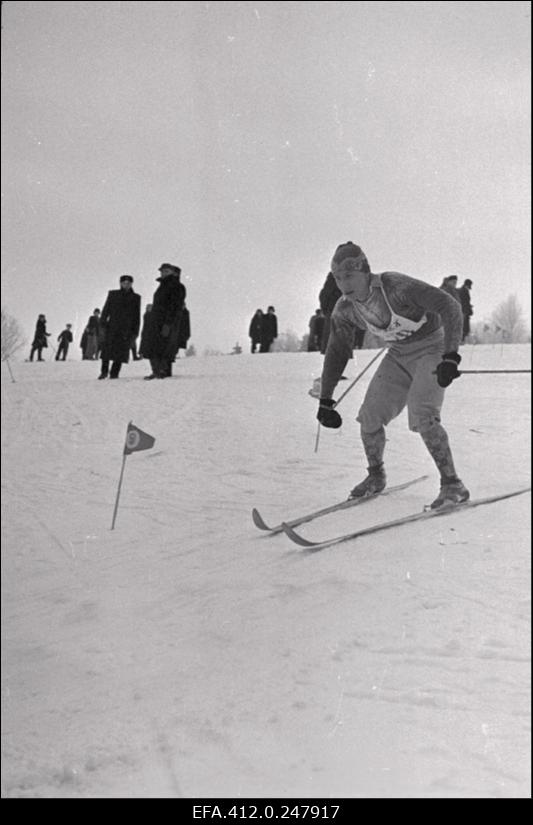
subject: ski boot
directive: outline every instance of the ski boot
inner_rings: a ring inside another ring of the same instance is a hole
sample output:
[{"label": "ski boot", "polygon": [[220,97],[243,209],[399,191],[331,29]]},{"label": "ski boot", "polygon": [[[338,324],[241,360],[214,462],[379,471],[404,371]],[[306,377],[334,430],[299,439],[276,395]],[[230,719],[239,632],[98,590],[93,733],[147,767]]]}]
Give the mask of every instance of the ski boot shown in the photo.
[{"label": "ski boot", "polygon": [[386,487],[386,476],[383,464],[372,467],[368,467],[368,476],[351,490],[348,500],[373,496],[379,494]]},{"label": "ski boot", "polygon": [[468,500],[470,496],[469,490],[464,485],[460,479],[455,478],[453,479],[441,479],[441,485],[439,494],[435,500],[430,504],[430,509],[438,509],[442,507],[454,506]]}]

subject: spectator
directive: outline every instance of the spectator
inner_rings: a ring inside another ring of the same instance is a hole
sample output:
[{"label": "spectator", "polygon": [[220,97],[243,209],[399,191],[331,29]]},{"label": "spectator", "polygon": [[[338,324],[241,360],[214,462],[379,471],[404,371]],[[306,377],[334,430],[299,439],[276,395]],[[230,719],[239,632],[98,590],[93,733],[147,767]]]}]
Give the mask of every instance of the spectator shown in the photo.
[{"label": "spectator", "polygon": [[269,306],[266,314],[262,317],[261,334],[261,340],[260,353],[268,353],[272,344],[278,335],[277,318],[274,306]]},{"label": "spectator", "polygon": [[470,319],[473,314],[473,306],[471,302],[471,296],[470,291],[472,287],[473,283],[471,279],[465,279],[463,286],[459,288],[458,292],[463,314],[463,336],[462,341],[464,342],[470,334]]},{"label": "spectator", "polygon": [[149,358],[148,352],[150,336],[150,328],[152,304],[150,303],[146,305],[143,320],[140,341],[139,352],[140,358]]},{"label": "spectator", "polygon": [[153,373],[144,378],[148,380],[157,378],[162,379],[172,376],[172,363],[181,345],[180,330],[186,294],[186,289],[180,280],[181,272],[180,267],[165,262],[159,267],[160,276],[156,279],[160,283],[153,296],[147,339],[143,347],[147,351]]},{"label": "spectator", "polygon": [[187,345],[191,335],[190,313],[184,302],[177,339],[176,355],[179,357],[179,349],[187,350]]},{"label": "spectator", "polygon": [[69,345],[73,340],[72,332],[71,331],[72,326],[69,322],[64,330],[60,334],[57,339],[59,343],[58,349],[55,358],[56,361],[62,360],[65,361],[68,353]]},{"label": "spectator", "polygon": [[33,361],[34,354],[37,350],[37,361],[45,361],[42,357],[42,350],[48,347],[47,338],[51,335],[46,330],[46,319],[44,314],[40,314],[36,323],[36,327],[31,349],[29,360]]},{"label": "spectator", "polygon": [[93,314],[89,318],[86,326],[84,330],[80,344],[82,351],[82,360],[97,360],[101,346],[101,339],[100,308],[95,308]]},{"label": "spectator", "polygon": [[329,336],[331,315],[337,301],[342,293],[338,288],[332,273],[329,272],[319,294],[319,302],[325,318],[320,348],[320,353],[325,354],[326,349]]},{"label": "spectator", "polygon": [[320,349],[325,322],[326,320],[321,308],[318,308],[310,319],[309,324],[309,335],[307,348],[308,352],[316,351],[320,351]]},{"label": "spectator", "polygon": [[[138,335],[140,324],[140,306],[141,296],[133,291],[133,277],[127,274],[120,277],[120,290],[109,290],[101,315],[101,328],[103,332],[103,343],[101,353],[101,359],[102,365],[99,379],[104,379],[109,376],[112,380],[118,378],[123,363],[128,363],[131,343]],[[110,361],[112,363],[109,371]]]},{"label": "spectator", "polygon": [[448,276],[444,278],[440,288],[446,292],[450,295],[461,305],[461,302],[458,291],[457,286],[458,276]]},{"label": "spectator", "polygon": [[257,348],[261,343],[261,334],[263,313],[261,309],[257,309],[250,322],[248,334],[251,340],[251,353],[254,354]]}]

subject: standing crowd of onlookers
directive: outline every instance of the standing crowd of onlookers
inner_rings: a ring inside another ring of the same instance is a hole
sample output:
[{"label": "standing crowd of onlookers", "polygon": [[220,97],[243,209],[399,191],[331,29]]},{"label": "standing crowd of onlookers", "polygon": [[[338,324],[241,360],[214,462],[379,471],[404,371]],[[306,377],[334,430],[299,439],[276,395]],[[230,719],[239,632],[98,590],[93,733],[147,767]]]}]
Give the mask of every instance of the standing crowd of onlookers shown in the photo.
[{"label": "standing crowd of onlookers", "polygon": [[269,353],[273,343],[278,336],[278,330],[277,319],[274,306],[268,306],[266,314],[261,309],[257,309],[251,320],[248,333],[251,340],[251,353],[256,353],[258,346],[260,353]]},{"label": "standing crowd of onlookers", "polygon": [[[129,362],[130,354],[134,360],[148,359],[152,372],[144,378],[148,380],[166,378],[172,376],[172,365],[181,349],[186,349],[191,332],[190,315],[185,303],[187,289],[181,282],[181,268],[169,263],[164,263],[159,267],[158,286],[153,295],[151,303],[147,304],[141,324],[141,297],[133,288],[134,278],[126,273],[119,278],[119,288],[110,290],[102,309],[96,308],[85,325],[80,342],[83,360],[101,360],[99,379],[118,378],[123,364]],[[36,352],[38,361],[43,361],[42,352],[47,346],[51,333],[47,332],[45,315],[39,314],[29,358],[32,362]],[[59,336],[55,360],[66,360],[69,346],[73,341],[72,326],[69,322]],[[137,340],[141,334],[139,350],[137,353]]]}]

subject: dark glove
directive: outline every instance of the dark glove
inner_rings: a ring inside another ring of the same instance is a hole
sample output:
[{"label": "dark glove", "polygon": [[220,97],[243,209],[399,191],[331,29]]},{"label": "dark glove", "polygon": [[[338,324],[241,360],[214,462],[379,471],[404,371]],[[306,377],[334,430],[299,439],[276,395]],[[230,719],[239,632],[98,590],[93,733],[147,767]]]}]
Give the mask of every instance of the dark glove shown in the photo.
[{"label": "dark glove", "polygon": [[444,388],[449,386],[461,374],[458,370],[458,366],[461,361],[461,356],[456,352],[451,352],[443,355],[443,359],[437,366],[436,371],[438,385]]},{"label": "dark glove", "polygon": [[161,335],[163,338],[167,338],[169,336],[170,332],[170,327],[168,324],[164,324],[161,328]]},{"label": "dark glove", "polygon": [[342,419],[339,413],[333,409],[335,402],[331,399],[327,399],[321,398],[317,414],[317,418],[322,425],[329,428],[339,428],[342,424]]}]

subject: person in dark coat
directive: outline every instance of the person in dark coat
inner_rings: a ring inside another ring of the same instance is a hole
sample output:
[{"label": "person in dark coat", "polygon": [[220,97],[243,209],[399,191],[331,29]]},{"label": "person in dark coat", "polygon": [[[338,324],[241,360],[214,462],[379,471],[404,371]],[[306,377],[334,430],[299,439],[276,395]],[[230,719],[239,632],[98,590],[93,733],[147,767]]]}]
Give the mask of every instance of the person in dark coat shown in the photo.
[{"label": "person in dark coat", "polygon": [[182,312],[177,343],[178,344],[176,352],[177,355],[180,349],[187,350],[188,341],[191,335],[190,312],[184,303]]},{"label": "person in dark coat", "polygon": [[446,292],[454,298],[457,302],[461,304],[461,302],[457,288],[458,276],[449,276],[444,278],[439,288]]},{"label": "person in dark coat", "polygon": [[463,286],[458,289],[458,293],[463,311],[463,339],[462,337],[463,344],[470,333],[470,319],[473,314],[473,306],[471,302],[471,297],[470,293],[473,283],[471,279],[465,279]]},{"label": "person in dark coat", "polygon": [[56,361],[62,360],[65,361],[68,353],[69,345],[73,340],[71,329],[72,325],[71,324],[67,324],[65,329],[60,334],[57,339],[59,343],[59,346],[55,358]]},{"label": "person in dark coat", "polygon": [[260,353],[268,353],[273,342],[277,338],[278,334],[277,318],[274,306],[269,306],[265,315],[263,315],[261,329],[261,340]]},{"label": "person in dark coat", "polygon": [[319,351],[320,349],[325,321],[325,317],[321,308],[318,308],[310,319],[309,324],[309,333],[307,350],[308,352]]},{"label": "person in dark coat", "polygon": [[82,360],[97,360],[101,348],[100,343],[101,330],[100,332],[100,308],[95,308],[92,316],[89,317],[87,324],[84,330],[80,344],[82,351]]},{"label": "person in dark coat", "polygon": [[172,373],[172,364],[180,346],[181,335],[180,331],[186,294],[186,289],[180,280],[181,272],[180,267],[164,262],[159,269],[160,275],[157,279],[159,285],[153,296],[146,342],[143,346],[143,356],[146,350],[153,372],[145,380],[170,377]]},{"label": "person in dark coat", "polygon": [[150,328],[152,304],[150,303],[145,306],[145,311],[143,315],[143,319],[140,339],[139,352],[140,358],[149,358],[149,346],[151,334]]},{"label": "person in dark coat", "polygon": [[[138,335],[140,326],[140,306],[141,296],[134,292],[132,287],[133,277],[129,275],[122,275],[120,279],[120,290],[109,290],[106,301],[102,310],[100,323],[103,334],[103,342],[101,354],[102,368],[98,379],[113,378],[118,378],[122,363],[128,363],[131,343]],[[112,362],[110,372],[108,365]]]},{"label": "person in dark coat", "polygon": [[42,357],[42,349],[48,347],[47,338],[51,335],[46,330],[46,319],[44,314],[39,314],[37,322],[34,337],[32,344],[29,360],[33,361],[34,354],[37,350],[38,361],[45,361]]},{"label": "person in dark coat", "polygon": [[261,334],[263,313],[261,309],[257,309],[250,322],[248,333],[251,340],[251,353],[254,354],[258,346],[260,346],[261,340]]},{"label": "person in dark coat", "polygon": [[329,272],[319,294],[319,303],[325,318],[320,347],[321,354],[325,354],[330,331],[330,322],[331,314],[336,303],[342,293],[338,288],[332,273]]},{"label": "person in dark coat", "polygon": [[[321,354],[325,354],[330,333],[331,320],[331,315],[338,300],[342,294],[336,283],[335,278],[330,270],[319,294],[319,303],[325,318],[320,344],[320,350]],[[354,331],[354,348],[361,349],[364,341],[365,334],[365,330],[356,327]]]},{"label": "person in dark coat", "polygon": [[172,344],[169,348],[168,361],[169,359],[167,375],[163,377],[172,377],[172,365],[179,356],[179,349],[187,349],[187,343],[190,337],[191,332],[190,317],[189,311],[184,303],[177,333],[172,342]]}]

